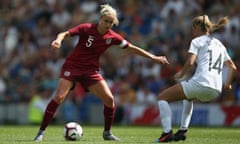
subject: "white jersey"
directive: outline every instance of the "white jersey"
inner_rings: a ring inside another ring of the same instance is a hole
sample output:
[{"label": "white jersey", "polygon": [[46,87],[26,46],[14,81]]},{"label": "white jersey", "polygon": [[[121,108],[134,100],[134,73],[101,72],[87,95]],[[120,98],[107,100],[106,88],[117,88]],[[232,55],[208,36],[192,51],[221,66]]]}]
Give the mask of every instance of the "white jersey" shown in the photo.
[{"label": "white jersey", "polygon": [[195,73],[191,79],[197,82],[203,86],[208,87],[215,89],[220,92],[222,91],[222,77],[223,63],[226,61],[231,59],[228,54],[224,45],[217,39],[209,35],[204,35],[193,39],[189,48],[188,52],[191,53],[195,54],[197,56],[196,60],[197,66]]}]

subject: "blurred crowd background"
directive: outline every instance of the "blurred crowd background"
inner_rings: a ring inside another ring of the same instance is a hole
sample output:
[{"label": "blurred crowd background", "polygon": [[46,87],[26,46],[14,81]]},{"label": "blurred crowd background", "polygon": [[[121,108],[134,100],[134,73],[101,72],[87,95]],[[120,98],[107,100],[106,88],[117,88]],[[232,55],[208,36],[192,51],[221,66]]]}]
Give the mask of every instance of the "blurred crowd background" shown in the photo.
[{"label": "blurred crowd background", "polygon": [[[111,48],[101,57],[102,72],[115,96],[118,108],[129,106],[133,104],[154,104],[156,101],[156,95],[162,90],[174,84],[173,76],[184,64],[191,39],[191,22],[193,18],[200,15],[207,14],[213,22],[224,16],[228,16],[230,23],[221,30],[213,34],[224,43],[230,55],[239,68],[240,64],[240,0],[104,0],[15,0],[0,0],[0,105],[3,107],[10,105],[24,104],[29,106],[29,113],[37,111],[36,108],[43,112],[49,99],[52,95],[56,86],[61,66],[65,58],[72,49],[76,43],[76,38],[65,39],[60,50],[54,50],[50,48],[51,41],[55,39],[57,34],[81,23],[90,22],[98,22],[99,5],[108,3],[117,9],[120,25],[112,28],[129,41],[138,46],[148,51],[157,55],[166,55],[170,62],[170,65],[162,65],[156,64],[145,58],[129,54],[116,47]],[[65,120],[78,119],[81,121],[88,121],[87,113],[89,104],[94,103],[101,103],[100,100],[91,94],[85,93],[79,84],[65,101],[61,109],[61,114]],[[213,103],[233,105],[240,104],[240,70],[238,69],[233,81],[233,91],[224,91],[219,98],[212,102]],[[11,119],[3,118],[3,123],[11,123]],[[124,109],[117,109],[120,114],[125,112]]]}]

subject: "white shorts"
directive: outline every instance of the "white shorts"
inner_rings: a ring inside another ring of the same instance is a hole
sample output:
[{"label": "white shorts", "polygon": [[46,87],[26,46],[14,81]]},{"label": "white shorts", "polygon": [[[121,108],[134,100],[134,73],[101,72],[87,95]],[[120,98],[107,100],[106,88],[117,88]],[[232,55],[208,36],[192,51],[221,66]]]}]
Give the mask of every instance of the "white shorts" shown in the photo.
[{"label": "white shorts", "polygon": [[181,86],[182,85],[185,96],[189,99],[195,99],[199,100],[203,102],[207,102],[212,100],[216,98],[220,95],[220,92],[215,89],[209,87],[205,87],[194,81],[190,79],[191,80],[186,80],[181,82]]}]

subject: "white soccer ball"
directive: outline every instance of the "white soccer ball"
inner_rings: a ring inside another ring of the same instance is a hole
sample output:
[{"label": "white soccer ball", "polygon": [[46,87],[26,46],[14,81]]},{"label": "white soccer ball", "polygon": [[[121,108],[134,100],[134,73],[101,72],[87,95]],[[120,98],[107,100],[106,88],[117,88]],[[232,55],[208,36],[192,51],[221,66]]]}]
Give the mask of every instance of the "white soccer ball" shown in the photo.
[{"label": "white soccer ball", "polygon": [[80,124],[79,124],[75,122],[70,122],[66,123],[64,127],[63,132],[65,139],[65,140],[76,141],[80,140],[82,138],[83,134],[83,130]]}]

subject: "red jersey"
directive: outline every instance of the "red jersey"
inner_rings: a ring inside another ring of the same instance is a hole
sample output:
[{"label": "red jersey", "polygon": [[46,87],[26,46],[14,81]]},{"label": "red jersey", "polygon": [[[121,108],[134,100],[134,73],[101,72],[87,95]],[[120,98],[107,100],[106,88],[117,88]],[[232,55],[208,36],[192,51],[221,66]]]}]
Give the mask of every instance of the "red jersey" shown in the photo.
[{"label": "red jersey", "polygon": [[98,32],[97,28],[97,24],[84,23],[86,24],[81,24],[68,30],[71,36],[79,36],[79,40],[76,46],[66,59],[65,63],[66,65],[70,65],[82,71],[91,70],[89,71],[95,70],[93,71],[99,70],[99,61],[100,57],[104,52],[106,49],[113,45],[118,45],[123,48],[125,48],[130,44],[123,37],[112,30],[110,30],[104,34],[102,35]]}]

